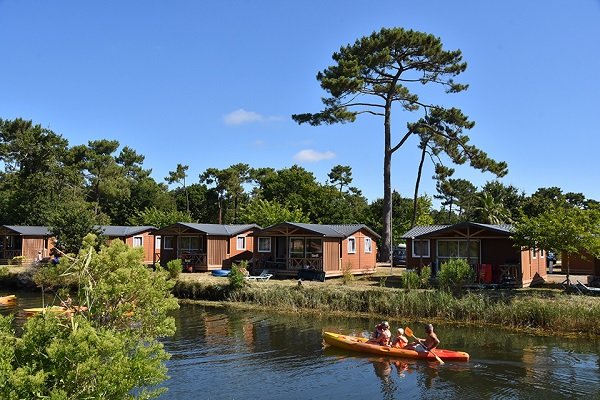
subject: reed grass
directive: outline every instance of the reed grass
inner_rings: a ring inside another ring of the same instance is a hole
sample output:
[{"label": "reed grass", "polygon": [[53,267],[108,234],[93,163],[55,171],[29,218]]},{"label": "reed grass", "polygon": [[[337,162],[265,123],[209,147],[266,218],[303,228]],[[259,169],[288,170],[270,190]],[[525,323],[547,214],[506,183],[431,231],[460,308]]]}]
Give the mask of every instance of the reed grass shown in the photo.
[{"label": "reed grass", "polygon": [[373,286],[365,287],[321,285],[317,284],[297,286],[275,282],[260,283],[233,290],[228,285],[194,281],[178,281],[174,289],[176,296],[180,298],[252,304],[257,307],[293,311],[311,310],[326,313],[356,313],[382,316],[389,319],[446,321],[496,325],[512,328],[525,328],[566,333],[586,333],[594,335],[600,334],[600,299],[547,291],[526,290],[507,292],[487,292],[471,293],[458,297],[446,291],[393,289]]}]

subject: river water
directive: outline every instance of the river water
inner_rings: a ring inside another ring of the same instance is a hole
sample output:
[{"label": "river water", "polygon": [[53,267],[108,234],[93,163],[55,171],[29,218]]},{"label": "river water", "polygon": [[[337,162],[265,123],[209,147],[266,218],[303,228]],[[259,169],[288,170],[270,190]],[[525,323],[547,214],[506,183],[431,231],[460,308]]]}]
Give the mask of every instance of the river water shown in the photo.
[{"label": "river water", "polygon": [[[270,311],[252,311],[184,304],[175,314],[177,334],[162,341],[172,357],[167,363],[170,379],[164,383],[169,390],[161,399],[351,399],[375,398],[392,399],[554,399],[577,398],[600,399],[600,340],[529,336],[507,330],[439,325],[435,328],[445,348],[467,351],[472,356],[469,362],[448,362],[443,365],[422,361],[373,357],[322,346],[322,330],[358,335],[365,334],[379,321],[369,319],[283,314]],[[19,305],[0,309],[3,314],[18,312],[19,308],[40,306],[40,295],[19,294]],[[410,325],[418,336],[423,334],[420,324],[403,320],[402,326]],[[391,320],[392,328],[400,324]]]}]

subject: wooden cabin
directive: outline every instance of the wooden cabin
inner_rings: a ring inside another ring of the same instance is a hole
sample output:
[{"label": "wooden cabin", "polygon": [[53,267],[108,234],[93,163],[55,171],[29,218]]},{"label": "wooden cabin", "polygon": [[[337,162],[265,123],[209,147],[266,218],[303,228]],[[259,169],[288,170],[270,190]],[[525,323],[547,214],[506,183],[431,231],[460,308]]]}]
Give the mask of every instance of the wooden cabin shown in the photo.
[{"label": "wooden cabin", "polygon": [[156,249],[155,237],[154,233],[157,228],[150,226],[112,226],[95,226],[95,229],[108,239],[108,242],[115,239],[119,239],[132,248],[142,247],[144,251],[144,257],[143,262],[147,265],[153,265],[157,259],[160,259],[160,250]]},{"label": "wooden cabin", "polygon": [[156,231],[155,235],[161,235],[160,253],[161,251],[160,264],[165,267],[168,261],[175,259],[181,259],[185,270],[190,272],[195,271],[206,271],[225,268],[229,268],[233,262],[244,260],[251,260],[254,247],[253,231],[260,228],[257,224],[231,225],[191,223],[179,222]]},{"label": "wooden cabin", "polygon": [[316,277],[322,281],[325,277],[342,276],[346,270],[353,274],[373,273],[376,267],[376,240],[380,236],[365,225],[361,224],[343,225],[326,225],[285,222],[254,232],[256,243],[254,254],[255,269],[267,269],[275,275],[287,276],[310,277],[309,273],[304,271],[317,271]]},{"label": "wooden cabin", "polygon": [[0,228],[0,264],[9,264],[14,257],[24,256],[22,264],[27,265],[40,258],[47,259],[50,255],[50,251],[54,246],[54,240],[52,235],[47,227],[39,226],[18,226],[2,225]]},{"label": "wooden cabin", "polygon": [[595,257],[587,252],[582,251],[577,253],[567,253],[565,252],[561,254],[561,273],[566,274],[568,268],[570,274],[583,275],[600,276],[600,258]]},{"label": "wooden cabin", "polygon": [[547,276],[546,252],[541,249],[528,249],[516,247],[512,237],[512,225],[495,225],[466,222],[452,225],[416,226],[402,236],[407,242],[407,268],[418,269],[428,265],[432,267],[432,276],[436,273],[445,261],[458,258],[466,259],[475,270],[478,282],[484,284],[504,284],[519,287],[528,286],[535,281],[545,280]]}]

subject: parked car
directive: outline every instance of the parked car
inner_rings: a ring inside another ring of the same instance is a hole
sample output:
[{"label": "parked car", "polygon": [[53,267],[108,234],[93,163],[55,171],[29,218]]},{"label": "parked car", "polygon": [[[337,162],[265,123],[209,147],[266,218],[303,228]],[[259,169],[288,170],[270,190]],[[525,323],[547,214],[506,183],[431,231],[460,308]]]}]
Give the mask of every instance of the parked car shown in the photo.
[{"label": "parked car", "polygon": [[392,265],[395,267],[402,267],[406,266],[406,247],[394,247],[392,253]]}]

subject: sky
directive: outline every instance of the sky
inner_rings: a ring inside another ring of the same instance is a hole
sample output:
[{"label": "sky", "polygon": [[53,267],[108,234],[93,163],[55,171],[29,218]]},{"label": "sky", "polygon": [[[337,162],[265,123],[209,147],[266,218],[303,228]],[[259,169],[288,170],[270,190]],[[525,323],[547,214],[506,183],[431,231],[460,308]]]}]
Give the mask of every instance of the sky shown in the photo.
[{"label": "sky", "polygon": [[[351,165],[353,182],[370,201],[383,197],[383,120],[372,116],[361,116],[353,123],[315,127],[293,123],[291,114],[321,111],[323,92],[315,74],[333,64],[331,57],[339,48],[382,28],[400,27],[430,33],[440,38],[446,50],[460,49],[469,67],[455,80],[469,84],[469,91],[448,95],[433,87],[422,94],[428,102],[461,108],[477,125],[468,133],[472,143],[487,152],[491,158],[508,162],[509,174],[500,180],[530,195],[541,187],[559,186],[565,192],[580,192],[590,199],[600,200],[600,74],[600,0],[547,1],[364,1],[344,0],[265,1],[123,0],[86,1],[0,0],[0,119],[26,118],[63,136],[73,146],[100,139],[115,139],[145,156],[144,165],[160,183],[177,164],[189,165],[188,183],[197,183],[199,174],[212,167],[224,168],[237,163],[280,169],[299,164],[324,184],[333,165]],[[392,188],[406,197],[412,196],[420,154],[414,137],[393,155]],[[421,115],[394,110],[392,121],[393,141],[399,141],[408,123]],[[479,187],[495,177],[461,165],[453,177],[467,179]],[[432,164],[426,164],[420,194],[436,195]]]}]

